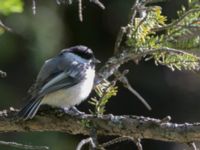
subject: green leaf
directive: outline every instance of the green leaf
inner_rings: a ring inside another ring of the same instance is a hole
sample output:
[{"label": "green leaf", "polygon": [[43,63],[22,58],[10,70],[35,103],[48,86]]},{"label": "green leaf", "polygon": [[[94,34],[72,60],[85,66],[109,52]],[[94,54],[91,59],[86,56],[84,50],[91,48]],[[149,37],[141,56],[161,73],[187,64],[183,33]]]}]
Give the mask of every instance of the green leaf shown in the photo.
[{"label": "green leaf", "polygon": [[157,52],[153,53],[153,57],[155,61],[156,66],[157,65],[159,64],[164,65],[168,67],[173,71],[176,69],[181,70],[183,69],[188,70],[198,70],[199,68],[199,66],[200,58],[192,54],[187,53],[183,53],[181,54],[164,51],[162,52]]},{"label": "green leaf", "polygon": [[157,6],[152,6],[154,7],[150,7],[146,16],[147,17],[141,18],[137,18],[135,19],[135,23],[132,27],[130,24],[131,28],[131,36],[129,37],[128,38],[126,42],[128,46],[132,47],[141,48],[155,48],[159,47],[161,42],[160,39],[164,39],[155,35],[155,31],[154,33],[153,29],[159,27],[164,26],[167,19],[166,20],[166,16],[161,15],[161,7]]},{"label": "green leaf", "polygon": [[0,13],[4,14],[5,15],[9,15],[11,13],[21,13],[23,10],[23,1],[21,0],[0,0]]},{"label": "green leaf", "polygon": [[105,111],[105,107],[108,102],[112,96],[116,96],[117,92],[118,91],[116,86],[112,85],[111,83],[106,80],[103,80],[102,82],[98,84],[95,88],[95,90],[99,98],[98,99],[95,97],[91,98],[91,101],[90,99],[89,104],[93,105],[95,110],[94,112],[91,111],[92,114],[96,115],[100,116],[98,115],[103,115]]}]

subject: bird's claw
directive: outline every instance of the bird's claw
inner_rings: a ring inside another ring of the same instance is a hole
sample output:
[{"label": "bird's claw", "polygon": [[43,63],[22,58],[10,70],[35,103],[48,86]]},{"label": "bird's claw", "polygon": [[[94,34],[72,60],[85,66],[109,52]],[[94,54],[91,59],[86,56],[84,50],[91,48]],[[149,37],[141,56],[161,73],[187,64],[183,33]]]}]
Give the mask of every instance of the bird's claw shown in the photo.
[{"label": "bird's claw", "polygon": [[64,109],[65,113],[66,113],[73,116],[80,116],[85,115],[85,113],[80,111],[74,106],[70,107],[65,107]]}]

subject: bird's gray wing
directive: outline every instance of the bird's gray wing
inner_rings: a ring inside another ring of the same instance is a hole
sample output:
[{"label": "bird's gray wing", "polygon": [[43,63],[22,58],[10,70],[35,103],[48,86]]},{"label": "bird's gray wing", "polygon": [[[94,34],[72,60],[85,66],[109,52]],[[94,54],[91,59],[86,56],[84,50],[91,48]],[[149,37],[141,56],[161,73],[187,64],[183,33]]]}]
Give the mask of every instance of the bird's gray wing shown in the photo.
[{"label": "bird's gray wing", "polygon": [[[42,67],[37,77],[35,85],[33,87],[31,96],[29,99],[30,101],[26,104],[24,108],[23,107],[19,113],[18,112],[18,117],[25,120],[31,118],[33,118],[40,106],[42,97],[49,93],[63,88],[67,88],[75,85],[85,78],[85,75],[86,65],[83,63],[76,62],[70,55],[66,55],[64,56],[58,56],[51,59],[45,62],[45,63]],[[61,57],[66,57],[64,58]]]},{"label": "bird's gray wing", "polygon": [[43,66],[42,67],[37,77],[35,85],[33,88],[32,92],[32,96],[36,96],[36,95],[40,94],[44,95],[48,93],[56,90],[60,88],[65,87],[65,88],[70,87],[80,82],[85,76],[86,65],[83,63],[77,62],[70,54],[66,54],[64,55],[60,55],[51,59],[47,60]]},{"label": "bird's gray wing", "polygon": [[71,64],[71,66],[63,71],[59,73],[48,81],[46,84],[44,84],[38,93],[38,94],[42,96],[54,91],[64,88],[67,88],[75,85],[85,78],[86,68],[87,67],[83,64]]}]

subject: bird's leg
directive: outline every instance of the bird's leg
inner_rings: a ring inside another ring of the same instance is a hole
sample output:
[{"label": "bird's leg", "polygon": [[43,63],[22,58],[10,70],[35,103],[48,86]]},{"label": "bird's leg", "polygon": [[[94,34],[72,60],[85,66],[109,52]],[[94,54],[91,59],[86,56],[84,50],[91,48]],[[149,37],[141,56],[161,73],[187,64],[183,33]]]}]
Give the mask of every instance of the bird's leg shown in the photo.
[{"label": "bird's leg", "polygon": [[85,113],[78,110],[75,106],[70,106],[72,107],[64,107],[64,109],[65,113],[69,114],[73,116],[80,116],[85,114]]}]

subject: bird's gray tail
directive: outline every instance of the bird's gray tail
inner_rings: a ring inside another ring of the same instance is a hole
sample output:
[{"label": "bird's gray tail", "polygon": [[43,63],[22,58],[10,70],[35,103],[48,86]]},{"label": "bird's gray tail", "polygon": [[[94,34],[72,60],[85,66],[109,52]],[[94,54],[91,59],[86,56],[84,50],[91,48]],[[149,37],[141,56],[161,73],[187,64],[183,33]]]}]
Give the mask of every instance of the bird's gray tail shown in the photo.
[{"label": "bird's gray tail", "polygon": [[39,99],[33,99],[26,104],[18,113],[17,115],[17,119],[22,120],[32,119],[34,117],[38,110],[41,103],[41,98]]}]

